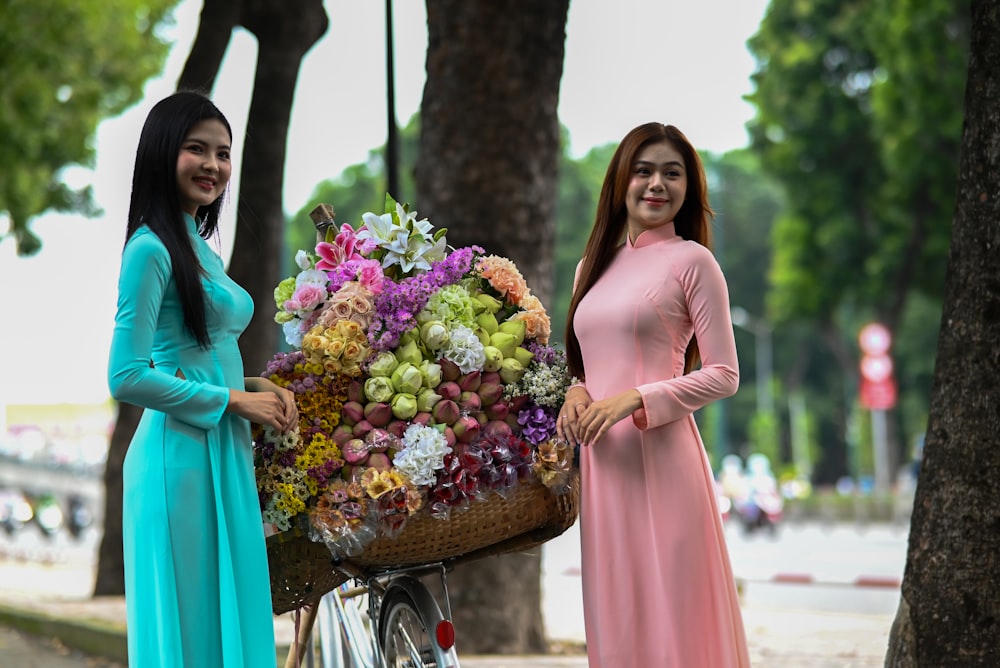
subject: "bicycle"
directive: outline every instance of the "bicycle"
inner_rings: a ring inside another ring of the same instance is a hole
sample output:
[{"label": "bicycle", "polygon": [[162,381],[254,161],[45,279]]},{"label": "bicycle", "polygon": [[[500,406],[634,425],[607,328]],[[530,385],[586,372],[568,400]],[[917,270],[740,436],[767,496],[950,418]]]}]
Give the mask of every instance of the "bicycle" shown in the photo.
[{"label": "bicycle", "polygon": [[[455,648],[455,631],[452,622],[446,582],[446,567],[442,562],[410,567],[373,571],[363,571],[349,562],[337,564],[337,569],[352,579],[353,585],[345,583],[328,593],[308,612],[304,628],[286,662],[286,668],[297,667],[301,658],[306,658],[306,668],[312,668],[314,645],[311,639],[311,629],[316,621],[321,668],[460,668]],[[419,578],[436,573],[440,578],[445,608],[443,612],[431,591]]]}]

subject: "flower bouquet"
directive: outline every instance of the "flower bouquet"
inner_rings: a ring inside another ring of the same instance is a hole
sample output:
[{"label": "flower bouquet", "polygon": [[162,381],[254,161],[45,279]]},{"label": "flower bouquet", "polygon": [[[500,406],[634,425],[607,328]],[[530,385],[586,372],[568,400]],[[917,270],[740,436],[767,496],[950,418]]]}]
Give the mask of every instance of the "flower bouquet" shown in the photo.
[{"label": "flower bouquet", "polygon": [[259,498],[264,520],[283,532],[296,530],[325,545],[335,558],[359,558],[374,541],[391,546],[414,521],[451,524],[470,508],[489,509],[490,499],[504,499],[531,485],[550,496],[564,494],[574,485],[573,448],[555,438],[555,417],[570,381],[564,353],[548,345],[551,321],[513,262],[473,246],[454,250],[447,245],[444,228],[434,231],[430,223],[387,195],[385,214],[366,213],[358,230],[347,224],[329,228],[313,252],[297,251],[298,274],[282,281],[275,290],[276,316],[293,351],[275,355],[262,375],[295,392],[300,418],[298,429],[284,435],[268,427],[254,429],[254,452]]}]

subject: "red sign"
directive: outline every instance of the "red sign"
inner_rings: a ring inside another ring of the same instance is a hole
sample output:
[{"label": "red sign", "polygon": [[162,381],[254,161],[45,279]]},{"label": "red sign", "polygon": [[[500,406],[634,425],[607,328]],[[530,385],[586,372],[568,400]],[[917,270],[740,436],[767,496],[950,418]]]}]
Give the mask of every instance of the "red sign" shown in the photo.
[{"label": "red sign", "polygon": [[897,399],[897,387],[895,381],[889,377],[879,381],[874,381],[862,378],[859,396],[862,406],[869,410],[890,410],[895,406]]}]

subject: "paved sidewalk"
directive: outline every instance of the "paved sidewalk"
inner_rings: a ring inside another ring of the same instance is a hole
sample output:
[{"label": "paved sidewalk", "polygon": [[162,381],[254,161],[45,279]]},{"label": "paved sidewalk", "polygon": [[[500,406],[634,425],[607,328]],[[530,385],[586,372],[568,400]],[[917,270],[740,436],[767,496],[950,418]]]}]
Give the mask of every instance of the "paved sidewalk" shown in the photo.
[{"label": "paved sidewalk", "polygon": [[[86,565],[67,563],[44,564],[0,555],[0,635],[0,666],[27,666],[31,668],[69,668],[73,666],[125,668],[125,610],[123,598],[90,599],[94,575]],[[882,668],[893,616],[888,614],[853,614],[772,607],[754,603],[752,595],[742,608],[754,668]],[[582,617],[579,600],[579,580],[560,570],[546,577],[543,607],[550,639],[561,653],[546,656],[460,657],[463,668],[584,668]],[[9,631],[16,628],[50,645],[54,637],[63,655],[54,663],[28,663],[18,660],[13,652],[31,640]],[[274,618],[276,635],[282,657],[295,631],[291,613]],[[104,661],[84,657],[104,657]]]}]

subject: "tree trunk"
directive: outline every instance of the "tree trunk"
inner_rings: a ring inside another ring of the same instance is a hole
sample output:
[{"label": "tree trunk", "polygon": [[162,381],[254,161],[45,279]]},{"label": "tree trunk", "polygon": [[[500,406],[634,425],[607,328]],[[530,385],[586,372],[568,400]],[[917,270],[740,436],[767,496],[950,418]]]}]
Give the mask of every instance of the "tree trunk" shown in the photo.
[{"label": "tree trunk", "polygon": [[243,153],[237,228],[229,271],[230,276],[253,296],[255,307],[253,319],[239,341],[247,376],[260,373],[277,350],[279,331],[273,319],[276,310],[272,291],[281,279],[284,219],[282,193],[288,126],[298,74],[303,56],[327,30],[328,20],[321,0],[303,0],[290,6],[286,0],[244,0],[241,22],[258,40],[259,54]]},{"label": "tree trunk", "polygon": [[224,56],[229,44],[233,29],[239,24],[243,4],[242,0],[205,0],[199,19],[198,31],[177,85],[178,90],[192,89],[207,93],[213,89]]},{"label": "tree trunk", "polygon": [[[459,247],[476,244],[514,261],[524,274],[533,293],[550,306],[554,281],[553,260],[558,162],[560,151],[557,106],[563,60],[568,0],[545,2],[510,0],[486,3],[457,0],[427,0],[428,42],[426,82],[421,105],[421,137],[416,175],[418,198],[413,207],[437,227],[447,228],[449,245]],[[540,558],[538,550],[531,554],[492,558],[460,567],[449,576],[449,593],[463,653],[525,653],[546,651],[546,643],[540,604]]]},{"label": "tree trunk", "polygon": [[111,438],[104,476],[105,494],[105,506],[102,537],[98,551],[98,564],[95,581],[94,596],[120,596],[124,594],[124,575],[122,521],[122,505],[123,486],[122,473],[124,458],[143,411],[141,407],[126,403],[119,403],[117,419]]},{"label": "tree trunk", "polygon": [[901,605],[893,626],[885,666],[894,667],[1000,666],[1000,503],[1000,386],[996,378],[1000,360],[1000,254],[1000,116],[996,111],[1000,106],[1000,6],[992,0],[973,0],[971,44],[959,178],[928,430],[913,512]]}]

